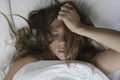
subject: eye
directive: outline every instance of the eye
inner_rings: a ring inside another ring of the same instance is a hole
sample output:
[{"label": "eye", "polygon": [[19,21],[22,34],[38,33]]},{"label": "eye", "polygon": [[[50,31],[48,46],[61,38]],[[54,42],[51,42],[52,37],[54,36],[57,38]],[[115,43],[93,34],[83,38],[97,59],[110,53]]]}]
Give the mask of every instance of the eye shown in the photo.
[{"label": "eye", "polygon": [[52,34],[53,37],[57,37],[59,34],[57,31],[53,31]]}]

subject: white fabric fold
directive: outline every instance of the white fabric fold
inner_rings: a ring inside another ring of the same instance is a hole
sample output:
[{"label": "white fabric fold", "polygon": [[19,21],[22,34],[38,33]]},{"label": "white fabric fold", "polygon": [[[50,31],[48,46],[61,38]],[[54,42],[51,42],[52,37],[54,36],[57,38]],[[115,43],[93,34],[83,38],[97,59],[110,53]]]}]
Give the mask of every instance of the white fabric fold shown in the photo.
[{"label": "white fabric fold", "polygon": [[3,80],[9,70],[10,66],[3,66],[5,67],[0,67],[0,80]]},{"label": "white fabric fold", "polygon": [[117,71],[112,74],[111,74],[107,76],[111,79],[109,80],[120,80],[120,70]]},{"label": "white fabric fold", "polygon": [[66,62],[62,61],[39,61],[37,62],[30,63],[26,65],[23,68],[17,72],[13,79],[14,80],[109,80],[103,73],[92,65],[88,63],[82,62],[70,63],[70,67],[69,68],[66,64]]}]

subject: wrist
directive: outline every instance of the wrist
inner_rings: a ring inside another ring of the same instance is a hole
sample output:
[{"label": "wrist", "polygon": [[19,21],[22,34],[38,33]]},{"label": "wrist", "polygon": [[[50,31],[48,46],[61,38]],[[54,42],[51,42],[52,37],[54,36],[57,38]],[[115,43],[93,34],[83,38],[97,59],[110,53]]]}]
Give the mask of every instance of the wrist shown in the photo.
[{"label": "wrist", "polygon": [[82,35],[82,33],[84,33],[86,29],[86,25],[81,24],[75,28],[74,32],[78,34]]},{"label": "wrist", "polygon": [[89,37],[89,36],[91,33],[91,31],[94,27],[87,25],[81,24],[78,28],[77,26],[75,33],[83,36]]}]

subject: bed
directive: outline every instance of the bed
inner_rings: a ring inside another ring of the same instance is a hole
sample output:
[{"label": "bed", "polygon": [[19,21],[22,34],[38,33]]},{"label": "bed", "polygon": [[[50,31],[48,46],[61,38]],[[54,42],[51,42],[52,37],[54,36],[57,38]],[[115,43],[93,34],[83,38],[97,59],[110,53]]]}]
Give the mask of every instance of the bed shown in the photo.
[{"label": "bed", "polygon": [[[86,12],[86,13],[89,17],[95,26],[95,27],[99,27],[112,29],[120,31],[120,8],[120,0],[59,0],[60,2],[65,1],[71,1],[75,2],[78,6],[79,9],[87,11]],[[54,0],[0,0],[0,12],[4,13],[9,19],[13,26],[14,25],[15,25],[17,30],[18,29],[22,27],[20,26],[26,26],[27,24],[24,20],[19,17],[15,16],[11,16],[10,14],[18,14],[26,18],[27,18],[29,12],[30,12],[35,9],[38,9],[46,7],[50,5],[54,4]],[[0,16],[0,70],[1,70],[0,72],[3,77],[6,72],[7,72],[8,69],[7,65],[8,67],[11,61],[11,57],[12,58],[15,51],[15,49],[14,45],[15,41],[10,37],[10,29],[6,20],[1,14]],[[1,71],[5,70],[4,71],[4,72]],[[1,77],[0,79],[2,79]]]}]

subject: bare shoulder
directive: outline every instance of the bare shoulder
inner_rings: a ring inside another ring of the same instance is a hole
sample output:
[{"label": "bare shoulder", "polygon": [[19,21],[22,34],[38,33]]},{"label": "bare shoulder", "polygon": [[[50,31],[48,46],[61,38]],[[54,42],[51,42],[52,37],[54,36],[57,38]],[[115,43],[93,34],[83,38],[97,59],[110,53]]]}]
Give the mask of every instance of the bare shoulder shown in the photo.
[{"label": "bare shoulder", "polygon": [[119,63],[120,59],[120,53],[117,52],[113,50],[109,49],[110,50],[107,50],[103,52],[97,54],[93,59],[93,64],[100,69],[106,74],[108,75],[109,74],[116,72],[118,70],[120,70],[120,61]]},{"label": "bare shoulder", "polygon": [[21,59],[20,59],[13,63],[13,64],[10,68],[5,78],[3,79],[6,80],[12,80],[13,76],[15,75],[18,70],[19,70],[25,65],[31,62],[37,61],[37,58],[29,56],[26,57]]}]

